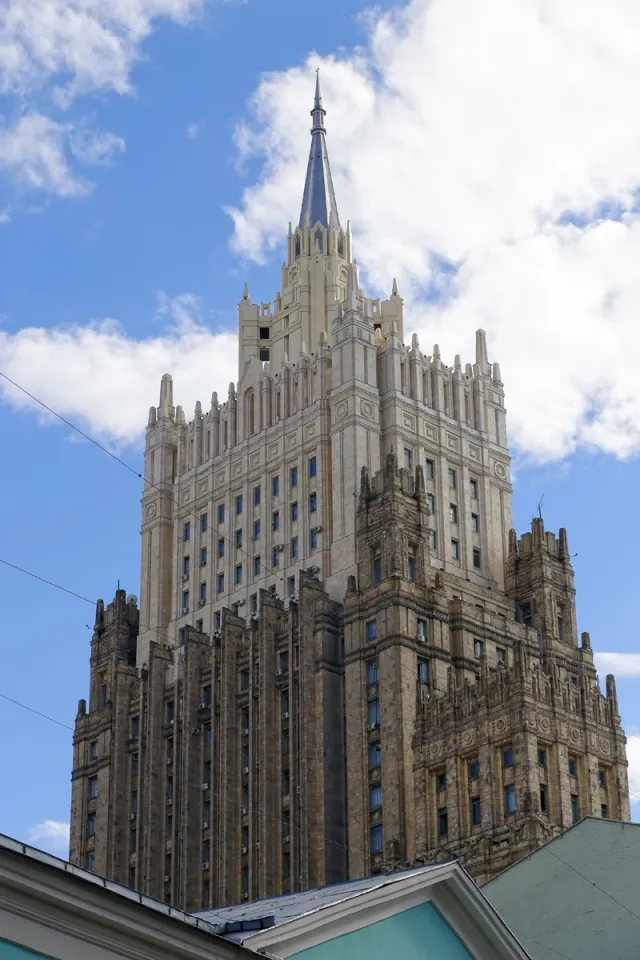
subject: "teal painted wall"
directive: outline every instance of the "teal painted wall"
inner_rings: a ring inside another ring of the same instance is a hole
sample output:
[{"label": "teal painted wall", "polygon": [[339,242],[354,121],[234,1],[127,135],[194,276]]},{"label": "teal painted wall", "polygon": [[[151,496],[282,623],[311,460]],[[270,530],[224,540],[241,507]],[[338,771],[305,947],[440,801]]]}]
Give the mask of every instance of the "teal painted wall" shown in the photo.
[{"label": "teal painted wall", "polygon": [[0,960],[44,960],[42,955],[8,942],[4,940],[0,939]]},{"label": "teal painted wall", "polygon": [[322,944],[292,955],[303,960],[334,960],[339,957],[343,960],[389,960],[392,956],[405,960],[470,960],[471,956],[456,935],[431,904],[426,903],[348,934],[329,940]]}]

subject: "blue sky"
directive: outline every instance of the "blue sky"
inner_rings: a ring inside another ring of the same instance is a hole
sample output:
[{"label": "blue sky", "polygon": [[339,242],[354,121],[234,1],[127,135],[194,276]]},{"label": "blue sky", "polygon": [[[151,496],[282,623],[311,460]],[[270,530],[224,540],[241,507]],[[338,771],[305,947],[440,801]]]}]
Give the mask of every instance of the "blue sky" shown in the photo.
[{"label": "blue sky", "polygon": [[[633,202],[640,182],[640,123],[628,92],[638,88],[632,39],[640,39],[640,20],[632,3],[567,2],[571,11],[540,19],[536,0],[491,1],[494,16],[479,21],[472,0],[418,0],[402,5],[325,0],[324,4],[137,0],[107,15],[98,1],[61,0],[48,34],[27,0],[9,0],[9,16],[0,25],[0,140],[0,369],[138,467],[146,415],[166,369],[174,374],[176,401],[189,406],[235,379],[235,311],[246,279],[255,301],[273,299],[288,221],[298,215],[308,137],[313,68],[321,65],[330,151],[341,218],[350,218],[364,281],[372,293],[389,292],[394,275],[406,300],[406,328],[418,331],[424,352],[439,341],[446,361],[471,359],[476,327],[488,332],[490,359],[501,362],[515,456],[514,520],[520,533],[527,529],[542,494],[547,528],[567,527],[575,565],[580,629],[590,631],[595,651],[617,655],[618,692],[633,763],[633,788],[640,797],[640,660],[633,613],[637,582],[640,397],[637,374],[640,231]],[[91,599],[112,597],[117,582],[138,593],[140,483],[113,460],[0,384],[0,421],[5,453],[1,558]],[[0,565],[3,600],[0,692],[72,727],[78,699],[86,695],[92,605]],[[71,732],[0,698],[0,761],[12,787],[0,798],[0,832],[62,850],[69,807]]]}]

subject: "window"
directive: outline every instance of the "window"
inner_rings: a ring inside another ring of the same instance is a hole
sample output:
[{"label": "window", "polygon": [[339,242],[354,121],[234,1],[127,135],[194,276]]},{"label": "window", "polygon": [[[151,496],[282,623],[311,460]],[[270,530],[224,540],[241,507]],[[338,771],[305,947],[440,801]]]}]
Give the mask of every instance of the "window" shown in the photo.
[{"label": "window", "polygon": [[456,504],[450,504],[450,513],[449,511],[450,519],[450,524],[458,524],[458,510]]},{"label": "window", "polygon": [[241,806],[247,808],[248,808],[249,804],[249,790],[247,784],[243,784],[241,790]]},{"label": "window", "polygon": [[89,760],[96,760],[98,756],[98,745],[97,741],[92,741],[89,746]]},{"label": "window", "polygon": [[290,509],[291,515],[291,522],[296,522],[298,519],[298,502],[293,502]]},{"label": "window", "polygon": [[210,841],[206,838],[202,843],[201,854],[202,862],[208,864],[210,861]]},{"label": "window", "polygon": [[206,723],[203,728],[203,742],[205,746],[211,746],[212,742],[212,728],[210,723]]},{"label": "window", "polygon": [[130,829],[129,842],[129,853],[135,853],[137,849],[137,832],[135,827]]},{"label": "window", "polygon": [[289,652],[285,650],[280,652],[279,657],[279,668],[283,674],[288,672],[289,666]]},{"label": "window", "polygon": [[474,759],[469,762],[468,767],[468,778],[471,780],[478,779],[480,775],[480,764],[478,759]]},{"label": "window", "polygon": [[477,658],[481,658],[484,653],[484,641],[478,638],[474,638],[474,656]]},{"label": "window", "polygon": [[377,854],[382,852],[383,848],[383,826],[379,824],[372,827],[370,831],[370,846],[371,854]]},{"label": "window", "polygon": [[261,564],[260,555],[253,557],[253,574],[254,578],[260,577]]},{"label": "window", "polygon": [[283,840],[288,842],[291,834],[291,830],[290,817],[288,813],[285,813],[282,818],[282,834]]},{"label": "window", "polygon": [[168,813],[166,817],[165,828],[167,838],[172,836],[173,822],[172,814]]},{"label": "window", "polygon": [[242,529],[237,529],[235,532],[235,545],[236,549],[242,549]]},{"label": "window", "polygon": [[214,614],[214,630],[219,632],[221,628],[221,611],[217,610]]},{"label": "window", "polygon": [[448,812],[446,807],[444,807],[439,809],[438,814],[438,835],[442,837],[448,835]]},{"label": "window", "polygon": [[171,854],[165,854],[164,871],[165,876],[170,878],[171,876],[172,861]]},{"label": "window", "polygon": [[290,775],[289,770],[282,770],[281,787],[281,794],[284,796],[288,796],[290,793]]},{"label": "window", "polygon": [[289,728],[284,728],[282,731],[282,755],[286,757],[289,753]]},{"label": "window", "polygon": [[309,512],[312,513],[317,511],[317,493],[312,493],[309,497]]},{"label": "window", "polygon": [[172,765],[174,758],[174,742],[173,737],[167,739],[166,746],[166,761],[167,765]]},{"label": "window", "polygon": [[435,552],[437,549],[437,535],[435,530],[428,530],[428,541],[429,549]]},{"label": "window", "polygon": [[417,621],[417,636],[426,639],[427,635],[427,625],[426,620],[418,618]]},{"label": "window", "polygon": [[279,565],[280,552],[278,547],[274,547],[272,551],[272,567],[278,567]]},{"label": "window", "polygon": [[417,674],[419,682],[423,683],[427,683],[429,679],[429,665],[427,660],[418,656],[417,663]]},{"label": "window", "polygon": [[206,533],[208,529],[208,514],[205,512],[200,515],[200,533]]},{"label": "window", "polygon": [[540,784],[539,790],[540,802],[540,810],[542,813],[547,812],[548,807],[547,794],[547,788],[546,784]]},{"label": "window", "polygon": [[374,659],[367,661],[366,668],[367,684],[374,684],[378,682],[378,661]]},{"label": "window", "polygon": [[166,715],[167,723],[173,723],[175,715],[175,705],[173,700],[167,701],[166,710]]},{"label": "window", "polygon": [[293,466],[290,471],[290,484],[292,488],[297,487],[298,483],[298,470],[297,466]]},{"label": "window", "polygon": [[138,773],[138,753],[131,754],[130,769],[132,779],[137,777]]},{"label": "window", "polygon": [[188,555],[183,557],[183,576],[188,576],[190,571],[190,558]]},{"label": "window", "polygon": [[412,451],[408,448],[404,448],[404,465],[406,470],[411,471],[413,470],[412,461]]},{"label": "window", "polygon": [[[135,790],[131,792],[130,800],[130,804],[129,811],[132,816],[137,816],[137,791]],[[173,781],[170,779],[170,784]]]},{"label": "window", "polygon": [[507,660],[506,654],[506,650],[500,647],[496,647],[496,659],[498,663],[506,664]]},{"label": "window", "polygon": [[318,534],[315,528],[310,531],[309,540],[310,550],[313,551],[317,549],[318,545]]},{"label": "window", "polygon": [[85,869],[90,872],[94,872],[95,866],[95,852],[92,850],[86,853],[85,860]]},{"label": "window", "polygon": [[243,511],[243,494],[238,494],[235,499],[235,515],[241,515]]},{"label": "window", "polygon": [[225,507],[224,503],[218,504],[217,513],[217,517],[219,525],[223,524],[225,520]]},{"label": "window", "polygon": [[275,511],[272,516],[272,529],[274,532],[279,530],[280,526],[279,512]]},{"label": "window", "polygon": [[415,581],[416,573],[416,560],[415,555],[409,553],[408,560],[408,576],[411,581]]},{"label": "window", "polygon": [[480,797],[471,797],[470,805],[471,813],[471,821],[472,825],[481,825],[481,804]]},{"label": "window", "polygon": [[199,602],[202,606],[206,603],[207,595],[207,587],[206,582],[200,584]]},{"label": "window", "polygon": [[511,746],[505,747],[502,752],[502,760],[503,768],[508,768],[513,767],[514,761],[513,750]]},{"label": "window", "polygon": [[381,765],[381,746],[379,742],[369,744],[368,752],[368,764],[370,770],[378,767]]},{"label": "window", "polygon": [[451,539],[451,556],[454,561],[458,561],[460,556],[459,541],[455,539]]},{"label": "window", "polygon": [[188,590],[182,592],[182,613],[185,614],[189,612],[189,604],[190,598]]},{"label": "window", "polygon": [[379,810],[382,806],[382,789],[381,785],[378,784],[370,786],[370,810]]},{"label": "window", "polygon": [[309,478],[315,478],[317,471],[317,464],[316,457],[314,456],[309,459]]},{"label": "window", "polygon": [[217,593],[220,594],[224,593],[224,573],[219,573],[217,579]]},{"label": "window", "polygon": [[368,701],[367,708],[368,725],[372,725],[379,726],[380,720],[380,704],[378,699]]},{"label": "window", "polygon": [[377,635],[377,620],[371,620],[366,622],[366,640],[375,640]]},{"label": "window", "polygon": [[281,713],[284,717],[285,714],[288,715],[290,707],[289,696],[289,690],[283,690],[281,694]]},{"label": "window", "polygon": [[456,490],[457,486],[457,479],[456,470],[453,468],[448,468],[448,480],[450,489]]},{"label": "window", "polygon": [[130,866],[128,873],[128,885],[131,889],[135,888],[135,866]]},{"label": "window", "polygon": [[577,760],[573,757],[568,757],[568,771],[570,777],[577,777]]},{"label": "window", "polygon": [[430,459],[426,459],[425,464],[425,475],[427,480],[434,480],[434,462]]},{"label": "window", "polygon": [[546,750],[542,748],[538,748],[538,764],[546,768]]},{"label": "window", "polygon": [[210,907],[210,882],[207,878],[202,881],[202,907],[206,908]]},{"label": "window", "polygon": [[294,560],[298,558],[298,549],[299,543],[297,535],[291,539],[290,546],[290,552],[291,560]]},{"label": "window", "polygon": [[432,493],[427,493],[427,503],[430,515],[434,516],[436,511],[436,504],[435,495]]},{"label": "window", "polygon": [[601,788],[606,788],[607,784],[606,770],[602,768],[599,768],[598,775],[599,784]]},{"label": "window", "polygon": [[253,541],[259,541],[261,536],[261,523],[259,519],[256,519],[253,524]]},{"label": "window", "polygon": [[95,811],[88,814],[87,821],[87,837],[92,837],[96,835],[96,815]]},{"label": "window", "polygon": [[288,596],[292,599],[295,595],[295,576],[289,577],[287,582],[288,584]]},{"label": "window", "polygon": [[183,526],[183,539],[185,542],[190,540],[191,529],[191,525],[189,521],[186,521]]},{"label": "window", "polygon": [[579,803],[577,794],[571,794],[571,803],[572,823],[574,824],[578,821],[579,817]]},{"label": "window", "polygon": [[515,787],[514,784],[507,784],[504,789],[504,809],[505,815],[515,813],[516,809]]},{"label": "window", "polygon": [[373,560],[373,577],[374,583],[380,583],[382,579],[382,563],[381,554],[378,548],[374,553]]},{"label": "window", "polygon": [[100,707],[105,707],[108,702],[108,692],[106,683],[101,683],[99,690],[99,701]]},{"label": "window", "polygon": [[601,817],[604,819],[608,819],[608,807],[606,804],[602,804],[601,807]]},{"label": "window", "polygon": [[470,478],[469,481],[470,490],[470,494],[472,499],[477,499],[478,495],[478,481],[474,478]]},{"label": "window", "polygon": [[472,532],[476,534],[480,532],[480,525],[479,521],[480,519],[478,514],[472,513],[471,516],[471,524]]},{"label": "window", "polygon": [[224,557],[225,547],[225,542],[223,538],[218,539],[218,558],[222,558]]},{"label": "window", "polygon": [[256,485],[253,490],[253,500],[254,506],[259,506],[261,501],[261,489],[260,485]]},{"label": "window", "polygon": [[267,340],[270,338],[269,327],[259,327],[259,339],[263,340]]},{"label": "window", "polygon": [[212,701],[212,688],[211,684],[207,684],[203,687],[202,694],[202,703],[204,708],[210,708]]},{"label": "window", "polygon": [[235,566],[235,585],[238,586],[242,584],[243,576],[243,567],[242,563]]},{"label": "window", "polygon": [[276,498],[279,494],[279,476],[277,475],[272,477],[272,496]]},{"label": "window", "polygon": [[200,566],[203,567],[207,565],[207,547],[202,547],[200,551]]},{"label": "window", "polygon": [[139,716],[135,716],[131,717],[130,724],[130,739],[137,740],[139,736],[140,725],[139,720]]},{"label": "window", "polygon": [[249,669],[242,669],[240,676],[240,686],[241,690],[245,690],[249,688]]},{"label": "window", "polygon": [[247,742],[242,745],[241,756],[241,764],[243,769],[249,766],[249,746]]},{"label": "window", "polygon": [[481,552],[479,548],[473,548],[473,566],[476,570],[481,568]]},{"label": "window", "polygon": [[91,776],[88,781],[88,798],[91,800],[96,799],[98,795],[98,776]]},{"label": "window", "polygon": [[557,617],[557,632],[558,638],[561,642],[564,638],[564,618],[563,614],[564,612],[562,607],[559,607]]},{"label": "window", "polygon": [[435,774],[436,786],[436,791],[439,792],[446,790],[447,786],[447,778],[446,771],[441,771]]}]

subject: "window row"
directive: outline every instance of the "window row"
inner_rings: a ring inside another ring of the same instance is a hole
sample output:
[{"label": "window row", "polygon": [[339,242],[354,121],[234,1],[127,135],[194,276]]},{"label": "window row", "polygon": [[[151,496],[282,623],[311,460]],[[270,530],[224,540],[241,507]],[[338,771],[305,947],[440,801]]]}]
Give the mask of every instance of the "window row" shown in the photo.
[{"label": "window row", "polygon": [[[425,478],[430,481],[435,481],[435,460],[428,458],[425,461]],[[448,467],[448,484],[450,489],[454,490],[458,490],[458,477],[456,468]],[[471,499],[478,500],[478,482],[477,478],[470,477],[469,480],[469,492]],[[404,462],[405,468],[411,471],[413,470],[413,456],[412,452],[409,448],[405,448],[404,453]]]}]

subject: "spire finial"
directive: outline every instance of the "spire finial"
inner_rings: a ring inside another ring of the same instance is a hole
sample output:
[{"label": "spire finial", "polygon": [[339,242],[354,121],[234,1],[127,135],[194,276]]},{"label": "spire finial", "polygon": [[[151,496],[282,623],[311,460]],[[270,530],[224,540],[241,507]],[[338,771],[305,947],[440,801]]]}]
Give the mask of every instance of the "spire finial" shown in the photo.
[{"label": "spire finial", "polygon": [[299,225],[300,228],[313,227],[319,222],[325,228],[331,227],[338,229],[340,225],[327,151],[324,119],[326,112],[322,104],[318,68],[316,72],[316,79],[313,108],[311,112],[312,122],[311,134],[312,138]]}]

